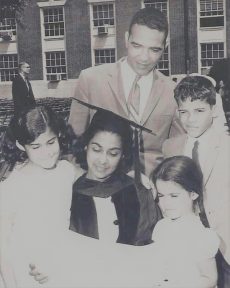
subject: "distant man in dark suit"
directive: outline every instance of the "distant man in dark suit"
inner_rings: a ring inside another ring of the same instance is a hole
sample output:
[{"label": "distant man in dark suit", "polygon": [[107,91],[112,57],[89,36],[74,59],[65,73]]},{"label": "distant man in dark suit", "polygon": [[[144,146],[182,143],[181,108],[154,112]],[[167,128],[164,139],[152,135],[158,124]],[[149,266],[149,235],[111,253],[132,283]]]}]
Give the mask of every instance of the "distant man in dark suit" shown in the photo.
[{"label": "distant man in dark suit", "polygon": [[19,62],[19,72],[17,76],[13,79],[12,88],[12,93],[14,105],[14,113],[17,114],[24,110],[25,110],[31,107],[34,107],[36,104],[34,96],[31,85],[28,79],[28,76],[30,72],[30,66],[29,64],[25,62],[21,62],[20,64]]}]

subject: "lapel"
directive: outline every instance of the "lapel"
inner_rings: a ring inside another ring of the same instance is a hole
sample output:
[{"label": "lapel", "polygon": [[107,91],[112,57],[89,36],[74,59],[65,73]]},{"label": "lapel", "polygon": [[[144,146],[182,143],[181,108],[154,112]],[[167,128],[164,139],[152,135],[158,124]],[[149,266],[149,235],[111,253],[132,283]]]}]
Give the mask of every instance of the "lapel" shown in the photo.
[{"label": "lapel", "polygon": [[220,149],[221,137],[217,137],[217,134],[216,137],[213,139],[214,143],[213,147],[207,158],[206,162],[205,163],[205,169],[203,170],[204,184],[205,185],[207,184],[208,180],[209,180],[217,159]]},{"label": "lapel", "polygon": [[153,76],[153,82],[150,94],[147,101],[142,117],[141,122],[142,125],[144,125],[148,119],[152,112],[155,108],[160,99],[160,97],[161,93],[164,88],[164,86],[159,84],[161,84],[161,82],[158,75],[157,75],[156,71],[154,71]]},{"label": "lapel", "polygon": [[29,80],[28,83],[28,87],[26,83],[26,82],[22,76],[23,75],[19,74],[19,78],[21,82],[22,84],[23,82],[23,85],[26,89],[28,92],[30,88],[29,84],[30,86]]},{"label": "lapel", "polygon": [[126,118],[128,114],[126,99],[124,93],[123,82],[121,78],[121,71],[120,62],[124,60],[126,58],[123,58],[116,62],[115,66],[111,66],[115,69],[110,69],[108,72],[108,83],[110,87],[115,100],[115,102],[116,100],[121,108],[121,111]]}]

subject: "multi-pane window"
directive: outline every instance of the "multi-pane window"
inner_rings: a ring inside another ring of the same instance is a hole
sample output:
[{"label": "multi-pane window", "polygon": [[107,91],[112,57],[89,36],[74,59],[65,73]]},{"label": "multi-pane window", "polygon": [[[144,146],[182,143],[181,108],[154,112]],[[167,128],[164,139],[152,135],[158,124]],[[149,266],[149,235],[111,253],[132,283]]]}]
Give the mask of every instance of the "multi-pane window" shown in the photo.
[{"label": "multi-pane window", "polygon": [[3,54],[5,55],[0,55],[0,78],[1,82],[10,81],[12,81],[13,77],[16,76],[18,68],[18,58],[17,54]]},{"label": "multi-pane window", "polygon": [[157,69],[161,71],[161,72],[167,76],[169,76],[169,57],[168,48],[167,46],[163,54],[162,55],[161,59],[158,64],[157,67]]},{"label": "multi-pane window", "polygon": [[[168,0],[144,0],[144,3],[145,7],[154,7],[154,8],[159,10],[165,14],[167,17],[168,13]],[[167,47],[164,52],[157,66],[157,69],[161,71],[164,74],[168,76],[169,74],[169,48]]]},{"label": "multi-pane window", "polygon": [[115,49],[111,48],[113,49],[96,49],[95,52],[95,65],[99,65],[105,63],[114,63],[116,61],[115,56]]},{"label": "multi-pane window", "polygon": [[145,7],[153,7],[159,10],[167,15],[167,4],[168,0],[144,0],[144,3]]},{"label": "multi-pane window", "polygon": [[13,35],[16,35],[16,21],[15,14],[14,12],[9,10],[10,11],[6,11],[2,17],[1,21],[0,22],[0,38],[2,38],[4,40],[11,40]]},{"label": "multi-pane window", "polygon": [[50,81],[65,80],[67,79],[66,66],[65,52],[63,51],[57,51],[53,52],[46,52],[46,66],[47,80]]},{"label": "multi-pane window", "polygon": [[224,5],[223,0],[200,0],[200,27],[213,27],[224,26]]},{"label": "multi-pane window", "polygon": [[222,42],[220,43],[202,43],[201,46],[201,70],[202,74],[206,74],[206,72],[212,65],[213,67],[214,62],[218,60],[219,59],[224,58],[224,43]]},{"label": "multi-pane window", "polygon": [[45,8],[43,12],[44,14],[44,23],[45,35],[46,37],[59,36],[63,36],[64,34],[64,11],[63,7],[57,7],[53,8]]},{"label": "multi-pane window", "polygon": [[113,26],[114,24],[114,4],[110,3],[106,4],[97,4],[93,5],[93,23],[94,27],[109,25],[107,26]]}]

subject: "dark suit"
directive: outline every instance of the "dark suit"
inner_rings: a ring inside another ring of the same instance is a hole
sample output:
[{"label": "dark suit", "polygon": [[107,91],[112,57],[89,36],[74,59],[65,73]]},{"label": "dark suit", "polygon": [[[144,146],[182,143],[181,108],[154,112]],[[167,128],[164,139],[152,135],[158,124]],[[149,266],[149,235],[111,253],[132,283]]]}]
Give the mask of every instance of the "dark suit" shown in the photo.
[{"label": "dark suit", "polygon": [[30,82],[28,81],[26,85],[26,82],[20,74],[13,79],[12,86],[12,93],[14,105],[14,112],[15,114],[19,114],[20,112],[32,107],[34,107],[36,104],[34,96]]}]

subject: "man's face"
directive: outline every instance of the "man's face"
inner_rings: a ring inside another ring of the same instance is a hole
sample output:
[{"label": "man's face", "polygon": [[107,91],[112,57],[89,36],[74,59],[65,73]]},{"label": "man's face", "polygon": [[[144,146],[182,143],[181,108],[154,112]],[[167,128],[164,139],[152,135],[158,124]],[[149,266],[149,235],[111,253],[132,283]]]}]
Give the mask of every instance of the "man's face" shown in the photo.
[{"label": "man's face", "polygon": [[178,110],[179,112],[179,117],[184,128],[188,134],[189,136],[194,137],[196,138],[200,136],[212,125],[213,119],[215,116],[215,107],[210,105],[206,101],[198,100],[191,101],[190,97],[184,101],[180,101]]},{"label": "man's face", "polygon": [[22,72],[27,75],[30,73],[30,65],[27,63],[26,63],[22,65],[21,68],[21,72]]},{"label": "man's face", "polygon": [[142,76],[146,75],[155,68],[162,55],[164,50],[165,38],[165,33],[154,29],[151,29],[146,26],[142,25],[135,24],[132,26],[131,35],[126,31],[126,46],[128,55],[127,59],[128,63],[135,72],[138,75]]}]

